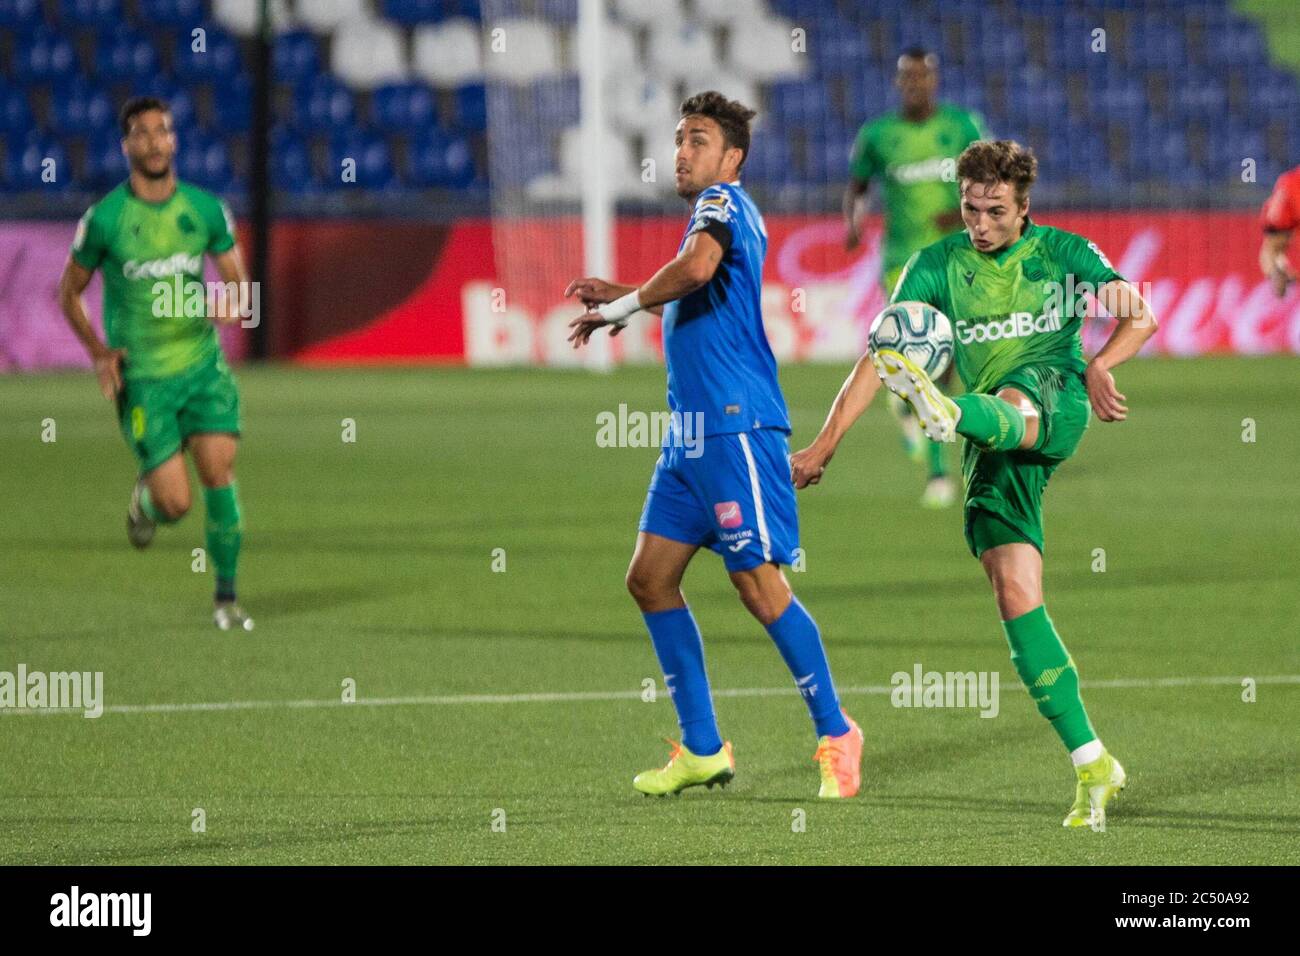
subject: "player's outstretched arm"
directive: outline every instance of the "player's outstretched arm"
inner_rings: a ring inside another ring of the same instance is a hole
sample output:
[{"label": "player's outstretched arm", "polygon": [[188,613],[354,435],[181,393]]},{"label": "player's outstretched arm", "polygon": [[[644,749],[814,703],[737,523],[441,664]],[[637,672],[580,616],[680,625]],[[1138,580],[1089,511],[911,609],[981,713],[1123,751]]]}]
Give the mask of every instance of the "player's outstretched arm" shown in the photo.
[{"label": "player's outstretched arm", "polygon": [[704,286],[712,279],[724,254],[721,244],[705,231],[690,234],[677,257],[665,265],[643,285],[572,321],[568,326],[574,330],[568,338],[576,348],[587,342],[594,331],[606,325],[612,326],[611,335],[615,335],[626,325],[628,317],[637,311],[658,309],[667,303],[679,299]]},{"label": "player's outstretched arm", "polygon": [[791,456],[792,481],[798,489],[817,484],[845,433],[869,406],[880,387],[881,382],[868,354],[863,354],[843,384],[818,435],[811,445]]},{"label": "player's outstretched arm", "polygon": [[125,354],[124,350],[111,349],[101,340],[91,324],[84,307],[82,296],[93,275],[93,271],[82,266],[70,257],[62,274],[59,285],[59,294],[61,309],[66,320],[93,360],[94,368],[102,393],[106,399],[113,400],[122,386],[121,374],[121,362]]},{"label": "player's outstretched arm", "polygon": [[1146,341],[1155,333],[1158,323],[1151,309],[1134,286],[1126,281],[1111,281],[1101,286],[1097,294],[1098,301],[1117,321],[1117,326],[1104,346],[1088,364],[1085,373],[1088,396],[1093,409],[1101,421],[1124,421],[1127,416],[1126,397],[1117,390],[1111,370],[1136,355]]}]

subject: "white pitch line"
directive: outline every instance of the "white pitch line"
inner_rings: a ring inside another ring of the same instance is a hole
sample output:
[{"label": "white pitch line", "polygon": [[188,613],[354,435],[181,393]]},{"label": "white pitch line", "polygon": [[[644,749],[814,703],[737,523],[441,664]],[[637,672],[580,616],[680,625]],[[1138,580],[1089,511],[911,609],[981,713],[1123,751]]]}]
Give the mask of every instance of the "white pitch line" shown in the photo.
[{"label": "white pitch line", "polygon": [[[593,692],[552,692],[509,694],[430,695],[361,699],[346,704],[341,700],[261,700],[217,702],[110,705],[103,708],[104,714],[146,714],[274,709],[309,709],[347,707],[412,706],[438,706],[476,704],[603,702],[640,699],[642,691],[597,691]],[[1177,687],[1239,685],[1245,676],[1221,676],[1217,677],[1179,677],[1140,679],[1118,679],[1081,682],[1081,689],[1150,689]],[[776,688],[739,688],[714,690],[713,695],[720,698],[762,697],[796,695],[796,687]],[[83,714],[83,708],[51,708],[29,709],[0,708],[0,715],[20,715]],[[894,690],[893,686],[867,685],[837,688],[840,695],[888,695]],[[1277,685],[1300,684],[1300,675],[1276,675],[1252,678],[1257,685]],[[1023,686],[1017,683],[1004,686],[1023,692]]]}]

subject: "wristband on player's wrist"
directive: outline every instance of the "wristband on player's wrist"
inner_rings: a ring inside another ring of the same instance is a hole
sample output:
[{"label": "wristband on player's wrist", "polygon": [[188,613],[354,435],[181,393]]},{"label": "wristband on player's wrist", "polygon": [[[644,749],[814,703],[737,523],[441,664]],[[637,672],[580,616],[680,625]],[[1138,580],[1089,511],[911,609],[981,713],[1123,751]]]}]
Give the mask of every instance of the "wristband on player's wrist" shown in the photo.
[{"label": "wristband on player's wrist", "polygon": [[625,326],[629,317],[641,309],[639,290],[634,291],[611,302],[603,304],[595,311],[609,324],[621,327]]}]

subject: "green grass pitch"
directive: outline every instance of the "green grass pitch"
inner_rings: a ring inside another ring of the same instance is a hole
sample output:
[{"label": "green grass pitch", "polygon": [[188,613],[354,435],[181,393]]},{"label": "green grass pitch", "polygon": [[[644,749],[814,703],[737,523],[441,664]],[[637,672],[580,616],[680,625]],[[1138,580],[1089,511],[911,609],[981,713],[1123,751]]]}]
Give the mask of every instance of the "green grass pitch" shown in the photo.
[{"label": "green grass pitch", "polygon": [[[1132,363],[1117,375],[1132,412],[1125,425],[1093,423],[1078,455],[1059,470],[1047,494],[1047,604],[1081,669],[1091,717],[1131,777],[1102,834],[1061,829],[1074,783],[1065,754],[1016,681],[986,583],[961,541],[959,509],[933,514],[916,507],[922,481],[882,407],[871,411],[841,448],[822,485],[800,495],[806,570],[789,578],[821,626],[844,702],[867,732],[863,794],[851,802],[819,803],[810,724],[774,647],[736,600],[717,556],[700,554],[684,585],[702,627],[722,730],[735,744],[739,775],[726,792],[693,790],[678,798],[644,799],[629,786],[634,772],[663,762],[676,725],[669,699],[641,700],[642,681],[660,674],[623,578],[655,450],[596,447],[599,411],[663,408],[663,369],[629,369],[610,374],[536,371],[249,369],[240,374],[247,430],[238,467],[246,525],[240,597],[258,622],[253,634],[220,634],[210,625],[210,575],[191,571],[191,550],[202,545],[202,505],[140,554],[128,547],[122,526],[134,465],[89,374],[0,378],[0,479],[7,511],[0,527],[0,669],[103,671],[107,712],[96,721],[69,714],[0,714],[0,863],[458,863],[1277,864],[1300,860],[1300,644],[1297,640],[1300,558],[1298,360],[1207,359]],[[936,671],[998,671],[1002,687],[999,716],[982,720],[974,710],[894,708],[879,688],[917,664]],[[813,435],[847,368],[809,366],[782,371],[799,448]],[[357,704],[340,702],[344,680],[356,681]],[[1258,679],[1255,702],[1242,701],[1244,677]],[[343,419],[356,421],[356,442],[342,441]],[[43,420],[54,419],[56,441],[42,441]],[[128,709],[204,703],[214,709]],[[1255,421],[1255,442],[1242,441],[1245,418]],[[504,549],[505,572],[493,571],[494,549]]]}]

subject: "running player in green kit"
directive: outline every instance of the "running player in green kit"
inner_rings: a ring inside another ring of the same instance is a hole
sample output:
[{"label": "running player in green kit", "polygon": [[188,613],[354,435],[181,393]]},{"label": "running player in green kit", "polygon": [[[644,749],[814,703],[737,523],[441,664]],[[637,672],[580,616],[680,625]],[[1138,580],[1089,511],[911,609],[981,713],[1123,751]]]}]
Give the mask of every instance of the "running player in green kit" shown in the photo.
[{"label": "running player in green kit", "polygon": [[[955,231],[962,225],[954,161],[968,144],[986,137],[979,115],[937,101],[939,67],[937,55],[920,48],[909,48],[899,57],[895,82],[901,94],[902,109],[863,125],[855,141],[843,206],[847,227],[846,246],[851,252],[859,243],[860,208],[873,180],[881,179],[884,216],[881,281],[888,300],[906,261],[913,253]],[[890,406],[899,420],[907,449],[916,458],[928,457],[928,479],[921,503],[927,508],[945,508],[955,501],[955,491],[941,443],[924,448],[919,429],[906,404],[890,396]],[[950,372],[940,383],[946,385]]]},{"label": "running player in green kit", "polygon": [[[91,355],[103,396],[115,402],[123,435],[139,462],[139,476],[129,503],[127,526],[130,543],[141,549],[150,543],[157,525],[177,522],[191,507],[191,489],[182,450],[189,448],[204,490],[206,550],[216,572],[214,623],[221,629],[252,629],[253,622],[236,601],[235,578],[243,530],[233,467],[241,425],[238,391],[209,316],[223,323],[239,320],[242,307],[226,296],[214,296],[214,307],[203,290],[203,255],[211,255],[226,289],[238,289],[238,303],[246,302],[247,277],[235,240],[229,211],[217,197],[177,179],[172,165],[177,145],[167,104],[152,98],[137,98],[126,103],[121,113],[122,143],[130,168],[129,178],[87,211],[80,222],[60,284],[62,313]],[[90,324],[81,297],[96,268],[103,268],[105,345]]]},{"label": "running player in green kit", "polygon": [[[1126,419],[1125,397],[1117,391],[1111,369],[1133,357],[1156,329],[1156,320],[1136,288],[1123,279],[1094,244],[1080,236],[1031,221],[1028,191],[1036,177],[1037,161],[1030,151],[1011,141],[977,142],[964,151],[957,164],[965,229],[912,255],[892,300],[925,302],[945,313],[953,321],[955,364],[968,393],[951,399],[941,393],[925,373],[901,354],[887,350],[864,356],[845,382],[814,444],[792,456],[792,476],[797,488],[818,483],[843,434],[870,404],[881,383],[910,403],[928,437],[937,442],[963,435],[964,527],[968,547],[980,561],[993,588],[1012,662],[1042,715],[1047,718],[1069,752],[1076,774],[1076,798],[1064,826],[1104,828],[1106,802],[1125,785],[1126,773],[1099,741],[1080,698],[1077,668],[1046,611],[1042,592],[1043,542],[1041,498],[1051,475],[1076,449],[1088,424],[1090,408],[1104,422]],[[1118,324],[1108,341],[1089,362],[1083,358],[1081,335],[1085,292],[1091,292]]]}]

